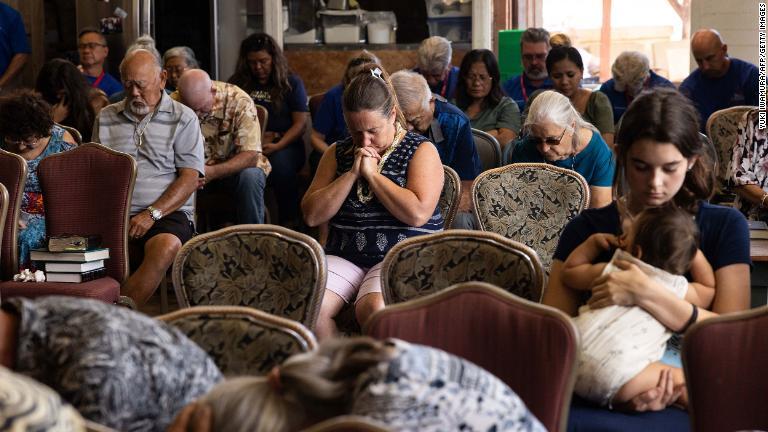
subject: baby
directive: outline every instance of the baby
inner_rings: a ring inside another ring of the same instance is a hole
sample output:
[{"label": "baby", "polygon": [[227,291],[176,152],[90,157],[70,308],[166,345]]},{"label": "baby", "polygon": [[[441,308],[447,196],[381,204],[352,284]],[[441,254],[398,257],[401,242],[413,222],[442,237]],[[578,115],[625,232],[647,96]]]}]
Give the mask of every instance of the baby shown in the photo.
[{"label": "baby", "polygon": [[[613,265],[616,259],[632,262],[651,278],[665,287],[677,296],[699,307],[708,307],[714,296],[715,279],[713,270],[698,247],[698,231],[692,216],[681,209],[668,205],[645,209],[632,221],[626,218],[628,226],[624,229],[625,235],[619,238],[609,234],[594,234],[572,252],[564,263],[563,280],[570,287],[581,290],[590,290],[594,280],[602,275],[622,270]],[[575,323],[581,334],[582,347],[578,363],[575,390],[576,394],[603,405],[627,402],[637,395],[656,387],[663,369],[670,369],[675,387],[683,390],[677,404],[687,406],[683,370],[660,363],[668,340],[672,332],[641,307],[612,306],[593,310],[587,305],[580,308]],[[613,246],[619,247],[610,262],[591,264],[602,253]],[[694,282],[690,286],[683,275],[689,271]]]}]

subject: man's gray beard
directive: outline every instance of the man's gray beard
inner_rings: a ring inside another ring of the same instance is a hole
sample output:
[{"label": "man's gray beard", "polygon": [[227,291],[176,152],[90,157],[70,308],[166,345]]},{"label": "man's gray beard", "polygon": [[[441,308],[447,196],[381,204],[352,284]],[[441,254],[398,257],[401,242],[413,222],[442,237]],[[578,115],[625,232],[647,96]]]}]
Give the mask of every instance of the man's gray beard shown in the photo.
[{"label": "man's gray beard", "polygon": [[526,71],[525,73],[528,78],[532,80],[543,80],[547,78],[549,74],[545,71],[541,71],[537,73],[539,74],[534,74]]},{"label": "man's gray beard", "polygon": [[148,114],[149,112],[149,107],[145,104],[142,103],[134,105],[134,104],[135,103],[131,102],[126,105],[131,113],[138,116],[143,116]]}]

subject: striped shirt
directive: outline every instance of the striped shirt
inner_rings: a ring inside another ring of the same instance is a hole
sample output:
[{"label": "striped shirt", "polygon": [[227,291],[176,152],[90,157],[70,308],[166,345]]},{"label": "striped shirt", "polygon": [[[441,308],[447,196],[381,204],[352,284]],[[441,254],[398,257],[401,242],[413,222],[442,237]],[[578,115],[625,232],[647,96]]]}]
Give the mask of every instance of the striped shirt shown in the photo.
[{"label": "striped shirt", "polygon": [[[197,117],[193,111],[162,92],[161,99],[154,113],[146,116],[140,121],[125,108],[125,100],[105,107],[98,115],[94,125],[93,140],[115,150],[129,154],[136,160],[138,168],[131,205],[131,215],[139,213],[157,201],[160,197],[177,178],[177,169],[182,168],[196,169],[204,177],[204,143]],[[180,208],[192,221],[194,209],[194,194],[192,194]]]}]

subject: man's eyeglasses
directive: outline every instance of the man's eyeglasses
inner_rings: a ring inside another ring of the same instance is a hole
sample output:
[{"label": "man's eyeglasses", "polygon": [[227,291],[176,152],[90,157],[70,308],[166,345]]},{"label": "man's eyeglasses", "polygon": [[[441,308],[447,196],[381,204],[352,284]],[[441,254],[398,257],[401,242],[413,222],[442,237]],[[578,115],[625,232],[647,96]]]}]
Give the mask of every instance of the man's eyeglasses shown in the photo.
[{"label": "man's eyeglasses", "polygon": [[528,135],[528,140],[537,147],[543,143],[549,146],[556,146],[560,144],[565,134],[568,129],[566,126],[560,136],[556,138],[554,137],[547,137],[543,138],[531,135]]},{"label": "man's eyeglasses", "polygon": [[98,47],[106,47],[106,44],[92,42],[90,43],[81,43],[77,45],[79,50],[87,49],[95,50]]}]

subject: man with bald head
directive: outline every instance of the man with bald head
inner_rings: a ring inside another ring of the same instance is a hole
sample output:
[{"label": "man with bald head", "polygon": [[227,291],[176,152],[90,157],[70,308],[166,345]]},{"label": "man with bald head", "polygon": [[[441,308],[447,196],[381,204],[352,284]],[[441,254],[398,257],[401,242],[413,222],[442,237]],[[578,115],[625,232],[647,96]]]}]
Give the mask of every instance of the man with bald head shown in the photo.
[{"label": "man with bald head", "polygon": [[210,194],[223,194],[236,205],[236,223],[241,224],[264,223],[264,189],[271,166],[267,158],[262,154],[261,137],[261,130],[254,102],[250,96],[237,86],[219,81],[212,81],[205,71],[198,69],[192,69],[183,73],[178,82],[178,89],[170,96],[193,110],[197,115],[205,142],[205,177],[199,180],[198,200]]},{"label": "man with bald head", "polygon": [[[198,178],[205,174],[202,136],[199,124],[193,111],[170,98],[164,91],[166,75],[157,56],[145,49],[138,49],[127,54],[120,66],[123,85],[125,89],[125,99],[102,109],[95,122],[93,134],[94,141],[130,155],[136,160],[138,168],[131,205],[129,232],[131,251],[131,263],[141,263],[121,288],[121,293],[131,298],[139,305],[143,304],[156,289],[183,243],[190,239],[194,232],[193,219],[193,195],[198,185]],[[143,259],[133,259],[143,255]]]},{"label": "man with bald head", "polygon": [[750,63],[728,56],[727,47],[717,30],[703,29],[695,32],[691,40],[691,50],[698,66],[683,82],[680,87],[680,91],[692,101],[700,113],[701,130],[704,130],[708,118],[715,111],[734,106],[743,105],[758,105],[758,91],[759,73],[757,67]]}]

